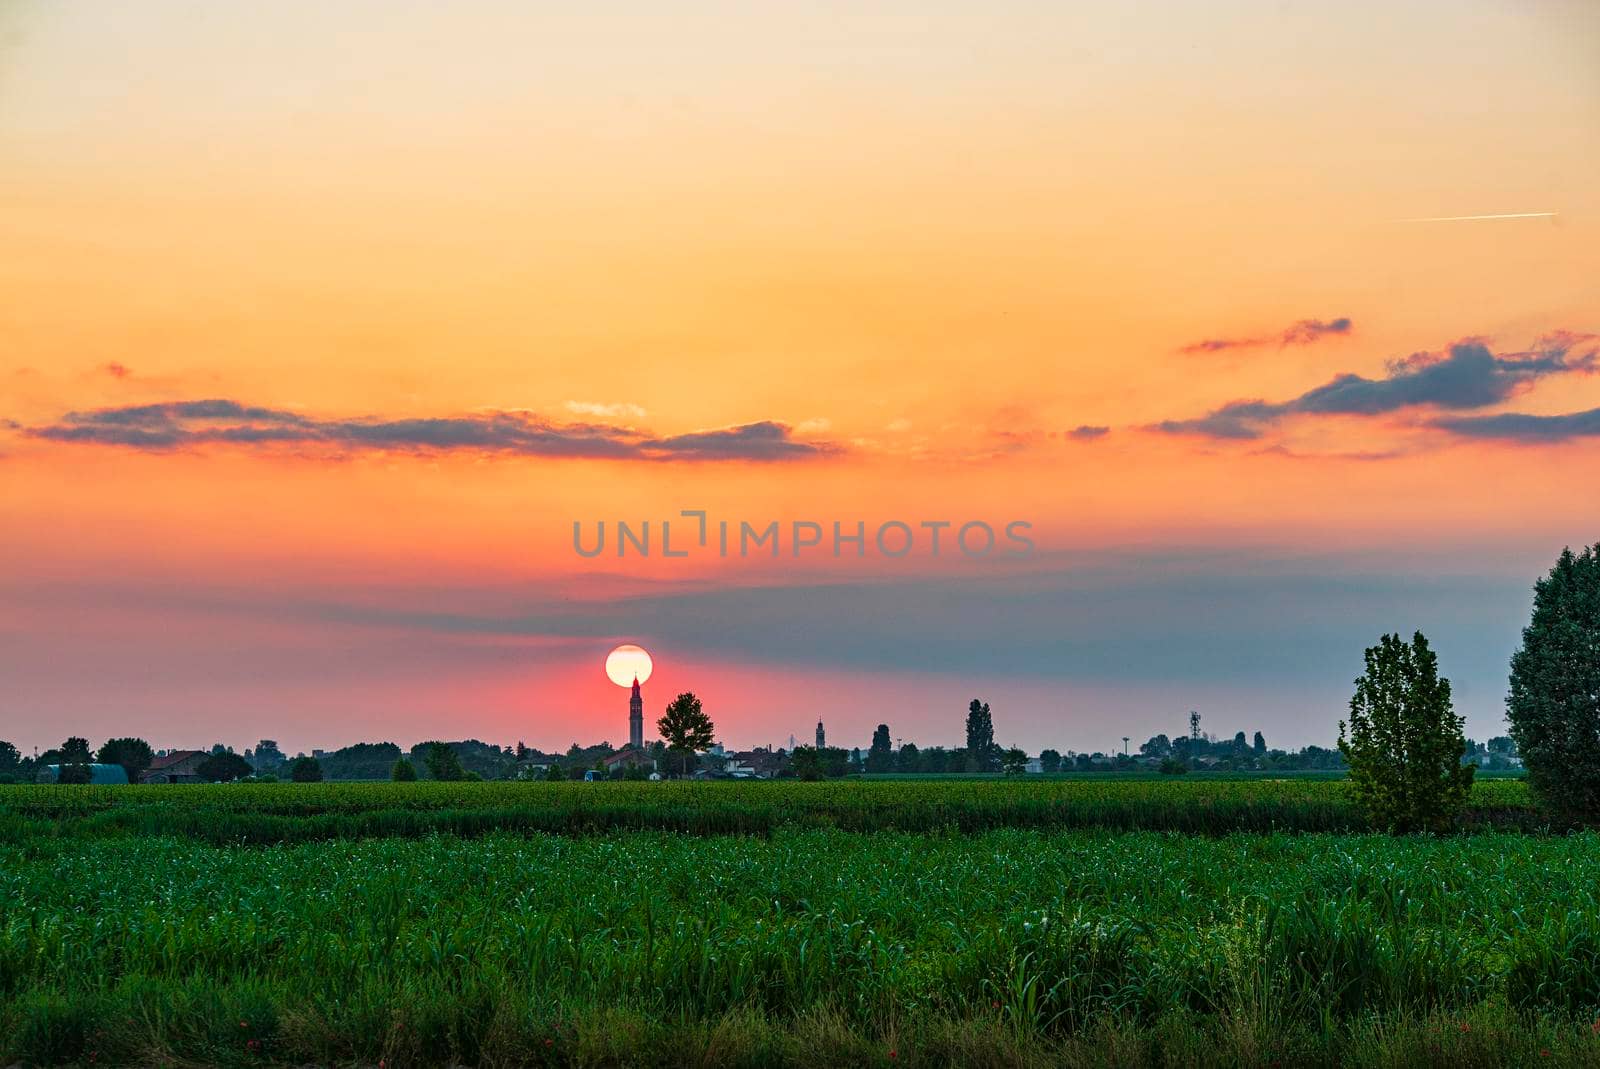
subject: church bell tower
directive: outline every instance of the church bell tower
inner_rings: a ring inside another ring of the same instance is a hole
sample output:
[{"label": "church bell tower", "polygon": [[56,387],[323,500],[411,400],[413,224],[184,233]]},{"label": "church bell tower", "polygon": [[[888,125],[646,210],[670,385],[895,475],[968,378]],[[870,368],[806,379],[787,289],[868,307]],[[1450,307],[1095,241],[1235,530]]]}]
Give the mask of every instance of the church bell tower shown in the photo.
[{"label": "church bell tower", "polygon": [[638,749],[643,749],[643,705],[640,684],[636,675],[633,683],[629,706],[629,746]]}]

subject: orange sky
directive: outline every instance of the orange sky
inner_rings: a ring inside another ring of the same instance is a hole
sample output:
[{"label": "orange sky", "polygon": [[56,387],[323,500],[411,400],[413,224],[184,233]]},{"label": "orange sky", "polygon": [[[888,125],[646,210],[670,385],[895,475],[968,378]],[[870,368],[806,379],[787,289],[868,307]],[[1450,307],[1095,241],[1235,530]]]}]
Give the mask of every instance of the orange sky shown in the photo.
[{"label": "orange sky", "polygon": [[[1108,722],[1170,733],[1191,707],[1286,742],[1328,742],[1361,652],[1381,631],[1431,625],[1459,641],[1458,697],[1477,735],[1498,732],[1504,669],[1532,580],[1562,546],[1600,539],[1589,481],[1600,418],[1484,423],[1501,413],[1575,418],[1600,407],[1592,359],[1600,311],[1600,13],[1582,4],[1054,5],[1017,3],[583,5],[276,4],[253,10],[164,2],[91,10],[28,2],[0,6],[0,676],[0,724],[23,745],[122,731],[133,712],[167,746],[278,735],[291,748],[448,733],[556,744],[622,735],[599,663],[612,643],[638,639],[659,652],[657,690],[702,690],[731,742],[787,741],[825,707],[864,742],[878,718],[919,742],[956,742],[966,699],[993,693],[1002,741],[1098,750]],[[689,507],[736,521],[1029,520],[1039,552],[1025,562],[937,560],[578,560],[572,521],[661,520]],[[439,441],[399,420],[495,421],[571,436],[573,424],[602,424],[613,459]],[[132,408],[215,399],[275,414],[223,424],[164,411],[160,449],[107,434]],[[692,456],[675,436],[771,423],[788,459],[750,452],[739,435]],[[1235,438],[1187,423],[1255,398],[1282,407]],[[955,581],[981,632],[928,608]],[[744,589],[721,624],[673,625]],[[1315,393],[1342,374],[1362,376],[1355,404]],[[1436,223],[1415,219],[1524,212],[1548,217]],[[1160,665],[1137,665],[1156,635],[1178,652]],[[1098,638],[1094,614],[1139,606]]]}]

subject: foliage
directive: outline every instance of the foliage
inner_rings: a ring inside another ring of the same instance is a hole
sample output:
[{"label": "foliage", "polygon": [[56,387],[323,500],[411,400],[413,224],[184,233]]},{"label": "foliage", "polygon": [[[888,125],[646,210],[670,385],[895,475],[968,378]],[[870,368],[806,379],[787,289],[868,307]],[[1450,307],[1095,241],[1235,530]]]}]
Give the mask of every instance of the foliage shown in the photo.
[{"label": "foliage", "polygon": [[154,756],[151,746],[144,739],[133,737],[109,739],[95,755],[98,763],[119,765],[124,768],[130,784],[138,784],[143,773],[149,768]]},{"label": "foliage", "polygon": [[1365,650],[1365,671],[1350,702],[1349,739],[1344,721],[1340,723],[1339,747],[1349,764],[1351,791],[1375,827],[1398,832],[1443,831],[1453,825],[1470,791],[1475,766],[1460,763],[1464,747],[1463,720],[1453,712],[1449,681],[1437,674],[1437,658],[1419,631],[1408,645],[1399,635],[1383,635],[1378,646]]},{"label": "foliage", "polygon": [[325,778],[331,780],[379,780],[391,777],[393,765],[403,756],[399,746],[391,742],[357,743],[322,755],[319,759],[323,767]]},{"label": "foliage", "polygon": [[390,779],[395,782],[413,782],[417,780],[418,774],[414,764],[407,758],[403,756],[395,761],[391,769]]},{"label": "foliage", "polygon": [[308,783],[321,782],[323,778],[323,771],[319,761],[315,757],[302,756],[293,761],[291,765],[291,778],[294,783]]},{"label": "foliage", "polygon": [[456,752],[446,742],[434,741],[426,744],[424,764],[431,778],[443,782],[459,781],[465,779],[465,770]]},{"label": "foliage", "polygon": [[219,754],[213,754],[196,767],[196,773],[204,780],[211,782],[230,782],[251,775],[253,768],[241,757],[233,753],[226,752]]},{"label": "foliage", "polygon": [[822,779],[824,774],[821,753],[815,746],[797,746],[791,753],[790,766],[795,775],[803,781],[816,781]]},{"label": "foliage", "polygon": [[1024,751],[1016,747],[1011,747],[1004,752],[1002,759],[1002,770],[1006,776],[1022,776],[1026,770],[1027,756]]},{"label": "foliage", "polygon": [[879,724],[875,729],[865,763],[866,770],[870,772],[886,772],[892,769],[894,756],[888,724]]},{"label": "foliage", "polygon": [[56,763],[67,764],[92,764],[93,758],[87,740],[82,737],[73,736],[67,739],[57,753]]},{"label": "foliage", "polygon": [[664,715],[657,722],[658,730],[671,749],[678,754],[681,773],[687,774],[690,762],[695,754],[707,750],[715,743],[714,724],[703,710],[701,701],[691,691],[678,695],[666,708]]},{"label": "foliage", "polygon": [[1180,759],[1168,756],[1162,759],[1159,768],[1159,772],[1166,775],[1186,774],[1189,770],[1188,765]]},{"label": "foliage", "polygon": [[1527,769],[1531,786],[1544,803],[1566,819],[1600,821],[1600,547],[1599,543],[1576,556],[1566,548],[1548,575],[1536,582],[1531,620],[1512,659],[1507,711],[1511,737]]},{"label": "foliage", "polygon": [[989,705],[976,698],[970,702],[966,725],[966,750],[972,771],[993,771],[998,765],[998,748],[994,741],[994,728]]},{"label": "foliage", "polygon": [[59,765],[56,783],[76,785],[89,784],[92,780],[93,773],[89,765],[80,763]]}]

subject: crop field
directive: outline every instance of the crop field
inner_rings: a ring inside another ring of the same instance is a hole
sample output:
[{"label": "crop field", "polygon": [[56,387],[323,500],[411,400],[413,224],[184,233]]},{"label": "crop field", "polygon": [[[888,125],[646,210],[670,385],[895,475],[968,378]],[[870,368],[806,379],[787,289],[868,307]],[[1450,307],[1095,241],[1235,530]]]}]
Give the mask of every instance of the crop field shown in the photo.
[{"label": "crop field", "polygon": [[0,792],[0,1064],[455,1065],[1347,1065],[1600,1065],[1600,834],[1502,830],[1497,819],[1532,812],[1520,781],[1479,784],[1472,805],[1484,818],[1470,835],[1398,838],[1362,833],[1335,780],[1189,782],[1052,782],[262,785],[127,788],[21,787]]},{"label": "crop field", "polygon": [[[170,834],[220,844],[272,844],[340,838],[413,837],[434,833],[469,836],[498,831],[591,834],[622,830],[664,830],[701,835],[740,834],[766,835],[784,826],[834,828],[850,831],[974,832],[1002,828],[1103,828],[1213,834],[1246,831],[1342,832],[1367,830],[1342,780],[1319,778],[1185,778],[1144,779],[839,781],[815,783],[792,781],[744,782],[233,784],[126,788],[27,786],[0,789],[0,842],[63,835]],[[1521,779],[1487,779],[1474,785],[1468,816],[1469,827],[1536,829],[1544,825]]]}]

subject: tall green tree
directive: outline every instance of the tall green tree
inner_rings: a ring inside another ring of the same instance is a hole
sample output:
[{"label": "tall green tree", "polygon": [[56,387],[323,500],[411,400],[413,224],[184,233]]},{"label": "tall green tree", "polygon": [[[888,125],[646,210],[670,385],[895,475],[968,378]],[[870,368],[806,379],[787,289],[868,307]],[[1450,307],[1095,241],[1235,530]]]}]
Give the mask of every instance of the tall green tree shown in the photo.
[{"label": "tall green tree", "polygon": [[687,774],[690,763],[696,754],[709,749],[715,743],[714,724],[703,710],[701,701],[691,692],[680,693],[667,707],[664,714],[657,722],[658,731],[671,750],[679,756],[681,774]]},{"label": "tall green tree", "polygon": [[824,775],[821,752],[813,746],[796,746],[791,755],[791,768],[799,779],[806,781],[816,781],[822,779]]},{"label": "tall green tree", "polygon": [[214,753],[196,767],[196,772],[201,778],[210,782],[230,782],[251,775],[253,770],[249,763],[239,756],[230,752]]},{"label": "tall green tree", "polygon": [[8,741],[0,741],[0,775],[8,775],[16,773],[20,769],[22,757],[17,747]]},{"label": "tall green tree", "polygon": [[319,761],[315,757],[303,756],[296,759],[291,766],[291,779],[295,782],[321,782],[323,778],[323,770]]},{"label": "tall green tree", "polygon": [[425,765],[434,781],[459,781],[465,779],[465,770],[455,750],[444,742],[436,741],[429,743],[424,760]]},{"label": "tall green tree", "polygon": [[1002,761],[1002,768],[1005,775],[1010,776],[1020,776],[1025,773],[1027,761],[1026,752],[1014,746],[1004,751]]},{"label": "tall green tree", "polygon": [[123,767],[127,775],[130,784],[136,784],[140,782],[142,774],[149,768],[154,756],[151,746],[144,739],[132,737],[110,739],[101,747],[96,756],[97,761],[104,764],[115,764]]},{"label": "tall green tree", "polygon": [[870,747],[865,762],[865,771],[874,773],[887,772],[893,768],[893,753],[889,727],[885,724],[880,724],[874,731]]},{"label": "tall green tree", "polygon": [[1041,770],[1046,773],[1055,773],[1060,770],[1062,757],[1058,750],[1047,748],[1040,752]]},{"label": "tall green tree", "polygon": [[59,764],[89,764],[94,761],[86,738],[73,736],[67,739],[59,750]]},{"label": "tall green tree", "polygon": [[415,782],[418,777],[417,771],[413,763],[407,758],[403,756],[395,761],[391,769],[391,780],[395,782]]},{"label": "tall green tree", "polygon": [[1466,799],[1477,766],[1460,763],[1464,745],[1463,719],[1454,713],[1449,680],[1438,676],[1437,658],[1419,631],[1408,645],[1399,635],[1383,635],[1379,645],[1365,650],[1365,673],[1356,680],[1348,724],[1339,722],[1339,748],[1349,765],[1351,791],[1375,827],[1397,832],[1444,831],[1453,824]]},{"label": "tall green tree", "polygon": [[996,764],[997,748],[994,739],[994,728],[989,705],[976,698],[970,702],[966,725],[967,754],[974,771],[993,771]]},{"label": "tall green tree", "polygon": [[1535,584],[1532,614],[1521,645],[1512,658],[1507,709],[1511,736],[1528,772],[1529,784],[1543,803],[1566,819],[1600,821],[1600,547],[1600,543],[1575,556],[1567,547],[1549,573]]}]

